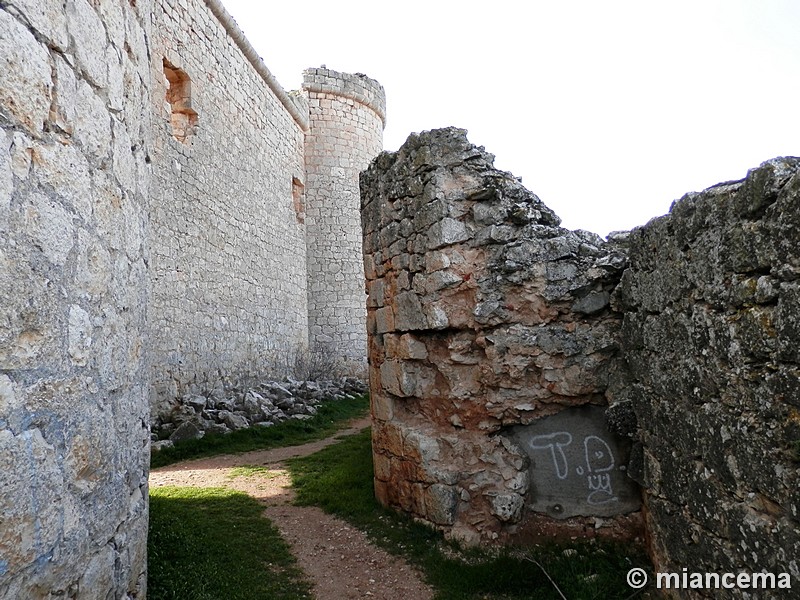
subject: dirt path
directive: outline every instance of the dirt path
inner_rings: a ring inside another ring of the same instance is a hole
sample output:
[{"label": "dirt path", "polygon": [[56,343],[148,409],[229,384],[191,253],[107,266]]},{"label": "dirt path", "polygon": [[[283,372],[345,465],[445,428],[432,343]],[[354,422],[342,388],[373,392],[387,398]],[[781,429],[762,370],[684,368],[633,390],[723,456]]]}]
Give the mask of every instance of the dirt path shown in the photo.
[{"label": "dirt path", "polygon": [[[372,545],[365,535],[345,522],[314,507],[298,507],[291,504],[294,498],[289,475],[281,463],[290,457],[309,455],[335,442],[338,437],[353,434],[370,425],[368,418],[351,423],[348,429],[339,432],[333,437],[303,445],[188,461],[151,471],[150,486],[226,487],[247,493],[265,505],[265,514],[274,524],[291,547],[294,555],[313,583],[316,600],[334,600],[364,598],[376,600],[429,600],[433,595],[431,589],[422,583],[417,572],[402,560]],[[267,472],[244,476],[232,476],[231,469],[246,465],[267,466]]]}]

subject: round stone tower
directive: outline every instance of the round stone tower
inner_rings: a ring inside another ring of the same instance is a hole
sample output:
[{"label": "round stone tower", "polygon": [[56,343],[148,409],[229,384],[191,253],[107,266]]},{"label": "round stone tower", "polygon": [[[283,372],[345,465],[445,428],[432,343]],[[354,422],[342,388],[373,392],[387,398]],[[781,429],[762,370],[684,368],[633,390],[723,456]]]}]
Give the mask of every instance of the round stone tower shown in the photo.
[{"label": "round stone tower", "polygon": [[312,350],[331,352],[342,358],[350,369],[356,371],[366,365],[366,301],[361,240],[359,174],[382,149],[385,120],[385,91],[378,82],[362,74],[341,73],[324,68],[309,68],[304,73],[303,89],[307,95],[309,107],[309,128],[305,143],[305,212],[307,247],[309,341]]}]

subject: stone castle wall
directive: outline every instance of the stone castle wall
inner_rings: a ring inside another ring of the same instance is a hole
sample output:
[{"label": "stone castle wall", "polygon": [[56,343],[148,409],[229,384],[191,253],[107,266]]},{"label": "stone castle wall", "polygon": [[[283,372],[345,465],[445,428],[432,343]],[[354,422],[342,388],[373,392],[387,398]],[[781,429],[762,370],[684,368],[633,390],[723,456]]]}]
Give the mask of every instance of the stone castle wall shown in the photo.
[{"label": "stone castle wall", "polygon": [[643,447],[643,472],[637,475],[644,487],[652,555],[657,570],[678,571],[687,565],[694,571],[791,573],[796,586],[800,575],[800,302],[800,159],[775,159],[750,172],[745,180],[716,186],[676,202],[670,213],[630,233],[630,263],[617,294],[625,315],[620,344],[631,375],[623,399],[632,405],[639,425],[635,436]]},{"label": "stone castle wall", "polygon": [[385,123],[385,93],[379,83],[361,74],[342,74],[323,68],[305,70],[303,88],[308,97],[310,130],[306,138],[306,202],[309,338],[312,345],[344,357],[355,367],[363,367],[366,355],[364,274],[362,260],[359,212],[359,186],[358,175],[382,149],[382,133]]},{"label": "stone castle wall", "polygon": [[[462,130],[446,129],[412,136],[397,153],[382,153],[362,176],[362,217],[368,290],[368,320],[376,494],[379,499],[466,541],[525,540],[529,534],[616,535],[642,526],[657,571],[789,573],[798,582],[800,458],[800,355],[800,238],[800,158],[775,159],[750,172],[744,181],[722,184],[676,202],[670,213],[607,243],[589,234],[558,229],[556,216],[509,174],[494,170],[491,156],[468,143]],[[637,510],[635,482],[641,484],[642,508]]]},{"label": "stone castle wall", "polygon": [[151,140],[149,120],[150,70],[148,55],[150,13],[124,0],[49,2],[22,0],[0,6],[0,218],[0,516],[0,598],[33,600],[49,598],[144,598],[146,591],[147,482],[149,455],[146,311],[148,165]]},{"label": "stone castle wall", "polygon": [[[203,0],[160,0],[155,3],[155,23],[152,57],[154,147],[153,151],[154,183],[151,201],[150,336],[152,347],[153,406],[157,411],[192,385],[213,387],[226,378],[261,373],[308,342],[306,246],[306,227],[298,191],[305,185],[303,124],[297,122]],[[182,86],[187,99],[170,102],[170,94]],[[178,72],[189,84],[176,81]]]},{"label": "stone castle wall", "polygon": [[[357,172],[380,150],[384,111],[383,89],[369,78],[319,70],[306,91],[288,94],[279,86],[218,0],[136,2],[69,0],[65,3],[20,0],[0,5],[0,52],[7,62],[0,72],[0,307],[0,484],[0,598],[144,598],[146,591],[147,484],[149,456],[149,398],[155,414],[192,386],[217,387],[227,379],[292,366],[292,355],[309,347],[308,277],[325,279],[326,300],[345,316],[339,319],[316,303],[315,320],[355,364],[364,362],[357,335],[366,318],[355,302],[364,280],[334,242],[344,226],[349,257],[358,238]],[[305,223],[308,167],[322,186],[337,193],[314,196],[310,236]],[[310,147],[337,155],[337,165],[306,159],[307,138],[313,137]],[[347,267],[336,272],[328,263],[341,260]],[[318,234],[326,240],[309,252]],[[306,268],[310,253],[316,269]]]}]

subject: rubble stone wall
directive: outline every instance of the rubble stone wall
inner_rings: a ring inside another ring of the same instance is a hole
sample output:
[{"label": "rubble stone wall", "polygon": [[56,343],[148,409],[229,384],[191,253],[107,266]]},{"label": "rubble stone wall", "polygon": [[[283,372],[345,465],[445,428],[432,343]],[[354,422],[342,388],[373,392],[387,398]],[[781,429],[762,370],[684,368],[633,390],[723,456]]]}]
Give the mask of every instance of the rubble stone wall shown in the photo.
[{"label": "rubble stone wall", "polygon": [[305,189],[307,241],[309,342],[313,346],[343,356],[354,370],[363,370],[366,356],[365,308],[364,277],[362,263],[359,192],[359,174],[382,149],[382,136],[385,123],[385,92],[379,83],[361,74],[345,74],[322,68],[305,70],[303,88],[309,104],[309,132],[306,137],[305,160],[307,181]]},{"label": "rubble stone wall", "polygon": [[591,233],[562,229],[558,217],[511,175],[493,168],[493,156],[467,142],[465,131],[453,128],[412,135],[397,153],[382,153],[361,177],[364,260],[368,291],[368,328],[376,493],[382,503],[399,508],[436,525],[457,538],[473,542],[558,532],[568,535],[635,535],[638,530],[638,489],[626,508],[602,512],[586,511],[571,520],[560,519],[561,504],[552,501],[552,514],[531,511],[532,500],[547,493],[536,480],[536,463],[553,470],[553,452],[534,456],[516,434],[518,429],[578,406],[606,405],[605,392],[617,366],[617,339],[622,317],[610,307],[610,298],[625,264],[625,253]]},{"label": "rubble stone wall", "polygon": [[0,220],[0,518],[0,598],[51,599],[144,598],[146,593],[147,481],[149,460],[147,344],[145,340],[149,123],[150,68],[148,54],[150,15],[144,2],[71,0],[67,2],[17,0],[0,5]]},{"label": "rubble stone wall", "polygon": [[[151,307],[150,330],[152,349],[153,408],[157,410],[195,384],[201,391],[225,379],[260,373],[307,345],[306,227],[302,207],[302,191],[305,181],[303,129],[215,15],[204,0],[159,0],[155,5],[152,62],[153,89],[152,102],[154,137],[154,180],[151,209]],[[188,79],[177,105],[169,98],[177,85],[168,79],[168,68]],[[173,115],[188,129],[183,140],[176,136]]]},{"label": "rubble stone wall", "polygon": [[625,317],[620,341],[631,376],[627,400],[632,404],[638,423],[637,436],[643,446],[643,473],[638,474],[644,487],[651,552],[657,569],[680,572],[682,567],[711,572],[765,571],[791,573],[795,586],[800,579],[800,221],[800,158],[771,160],[748,174],[746,179],[691,194],[676,202],[669,214],[633,231],[630,236],[630,265],[617,292]]},{"label": "rubble stone wall", "polygon": [[[800,158],[775,159],[750,172],[745,180],[721,184],[679,200],[668,215],[605,242],[589,233],[559,229],[557,217],[510,175],[493,169],[491,155],[467,142],[464,131],[453,128],[412,135],[397,153],[382,153],[362,176],[362,198],[376,494],[382,503],[405,511],[469,542],[524,540],[532,534],[621,535],[641,528],[658,571],[789,573],[797,582],[800,547],[800,237]],[[639,482],[643,498],[640,509],[630,482]]]}]

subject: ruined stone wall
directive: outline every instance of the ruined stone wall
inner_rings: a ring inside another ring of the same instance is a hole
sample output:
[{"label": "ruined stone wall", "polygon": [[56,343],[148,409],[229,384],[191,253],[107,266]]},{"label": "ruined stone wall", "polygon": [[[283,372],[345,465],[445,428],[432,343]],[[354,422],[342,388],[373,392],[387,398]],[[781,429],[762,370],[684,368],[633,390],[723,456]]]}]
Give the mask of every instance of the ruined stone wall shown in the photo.
[{"label": "ruined stone wall", "polygon": [[0,598],[32,600],[50,598],[144,598],[146,589],[147,483],[149,452],[145,327],[149,120],[148,4],[122,0],[68,1],[14,0],[0,4],[0,229],[0,523]]},{"label": "ruined stone wall", "polygon": [[[510,174],[493,169],[493,156],[469,143],[463,130],[453,128],[412,135],[397,153],[382,153],[361,177],[364,259],[368,291],[368,331],[376,494],[382,503],[399,508],[469,542],[530,538],[555,533],[573,536],[634,535],[638,532],[638,490],[624,474],[627,462],[625,445],[604,428],[602,412],[609,379],[615,373],[618,331],[622,317],[611,309],[610,296],[625,264],[624,254],[592,233],[559,228],[559,218]],[[604,463],[592,462],[596,452]]]},{"label": "ruined stone wall", "polygon": [[[800,547],[800,366],[800,158],[775,159],[750,172],[744,181],[721,184],[678,201],[668,215],[604,242],[592,234],[559,229],[557,217],[510,175],[493,169],[490,155],[468,143],[463,130],[447,129],[412,135],[398,152],[381,154],[362,176],[362,219],[368,296],[368,326],[376,493],[380,501],[436,525],[450,535],[475,543],[493,539],[521,541],[546,534],[633,534],[642,523],[657,571],[789,573],[797,582]],[[643,486],[644,504],[640,508],[635,480]]]},{"label": "ruined stone wall", "polygon": [[382,149],[383,130],[385,123],[385,93],[379,83],[361,74],[345,74],[322,68],[305,70],[303,88],[308,97],[310,130],[306,138],[306,205],[309,337],[310,343],[346,359],[354,369],[363,368],[366,351],[364,278],[363,273],[359,211],[359,174]]},{"label": "ruined stone wall", "polygon": [[755,571],[790,572],[796,586],[800,573],[800,373],[800,158],[773,160],[750,172],[745,180],[716,186],[678,201],[669,213],[630,234],[630,264],[617,294],[625,312],[621,341],[631,377],[628,395],[638,421],[638,438],[643,446],[643,475],[651,551],[657,569],[723,572]]},{"label": "ruined stone wall", "polygon": [[155,2],[155,26],[152,58],[155,149],[153,159],[155,179],[151,212],[151,341],[153,349],[153,407],[160,407],[193,384],[211,388],[223,379],[267,371],[307,344],[306,255],[303,192],[305,182],[303,126],[265,81],[263,62],[258,70],[210,7],[226,18],[218,2],[161,0]]}]

